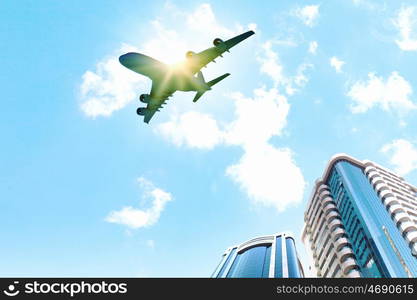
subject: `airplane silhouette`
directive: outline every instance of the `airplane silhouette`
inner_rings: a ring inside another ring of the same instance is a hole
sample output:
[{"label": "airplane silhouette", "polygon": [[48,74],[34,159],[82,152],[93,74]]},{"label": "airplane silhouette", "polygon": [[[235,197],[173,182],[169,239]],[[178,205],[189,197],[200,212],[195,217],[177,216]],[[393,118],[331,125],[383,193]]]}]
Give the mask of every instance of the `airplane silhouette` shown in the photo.
[{"label": "airplane silhouette", "polygon": [[150,94],[144,94],[140,95],[140,101],[148,105],[145,107],[140,107],[136,110],[138,115],[144,116],[144,122],[148,123],[156,112],[161,108],[172,94],[177,91],[195,91],[197,92],[193,100],[195,102],[207,91],[211,89],[211,87],[230,75],[230,72],[220,76],[210,81],[206,82],[202,73],[201,69],[227,51],[237,44],[254,34],[254,31],[249,31],[228,40],[224,41],[219,38],[213,40],[214,47],[209,48],[199,53],[195,53],[191,51],[186,52],[186,60],[178,65],[170,66],[143,54],[131,52],[120,56],[119,60],[122,65],[135,72],[148,77],[152,80],[152,86]]}]

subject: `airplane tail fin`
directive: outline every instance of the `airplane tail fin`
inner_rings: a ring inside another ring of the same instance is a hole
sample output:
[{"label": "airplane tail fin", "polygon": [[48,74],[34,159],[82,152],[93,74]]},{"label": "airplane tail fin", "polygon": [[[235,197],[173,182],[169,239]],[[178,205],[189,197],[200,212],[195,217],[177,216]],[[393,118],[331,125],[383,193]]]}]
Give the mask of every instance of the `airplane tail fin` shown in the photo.
[{"label": "airplane tail fin", "polygon": [[[208,82],[207,83],[208,86],[211,87],[216,84],[230,75],[230,73],[226,73],[226,74],[220,76]],[[204,91],[198,91],[193,100],[193,102],[195,102],[206,92]]]},{"label": "airplane tail fin", "polygon": [[205,80],[203,75],[201,71],[199,71],[197,75],[197,77],[200,81],[205,82]]}]

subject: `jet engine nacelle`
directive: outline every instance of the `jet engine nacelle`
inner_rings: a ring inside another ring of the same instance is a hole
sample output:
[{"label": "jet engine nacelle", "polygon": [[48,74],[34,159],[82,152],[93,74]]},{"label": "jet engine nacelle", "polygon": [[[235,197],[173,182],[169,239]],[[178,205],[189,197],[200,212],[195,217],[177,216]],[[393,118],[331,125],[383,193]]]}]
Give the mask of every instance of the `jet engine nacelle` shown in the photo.
[{"label": "jet engine nacelle", "polygon": [[216,47],[224,43],[225,42],[221,39],[219,38],[215,38],[213,42],[214,46],[216,46]]},{"label": "jet engine nacelle", "polygon": [[144,107],[139,107],[137,110],[137,114],[143,116],[145,115],[147,109]]},{"label": "jet engine nacelle", "polygon": [[190,58],[194,56],[195,54],[195,52],[191,51],[187,51],[185,55],[186,58]]},{"label": "jet engine nacelle", "polygon": [[150,95],[148,94],[141,94],[140,97],[140,101],[144,103],[149,103],[150,99]]}]

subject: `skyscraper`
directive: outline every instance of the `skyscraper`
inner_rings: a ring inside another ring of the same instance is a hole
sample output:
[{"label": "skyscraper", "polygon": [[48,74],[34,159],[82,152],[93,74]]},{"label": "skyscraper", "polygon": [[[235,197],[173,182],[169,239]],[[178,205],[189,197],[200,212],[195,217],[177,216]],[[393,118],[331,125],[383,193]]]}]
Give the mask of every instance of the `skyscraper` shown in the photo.
[{"label": "skyscraper", "polygon": [[293,237],[288,234],[283,233],[272,235],[259,237],[252,239],[237,246],[229,247],[223,255],[219,265],[214,272],[212,277],[217,278],[287,278],[295,278],[304,277],[303,270],[297,254]]},{"label": "skyscraper", "polygon": [[417,277],[417,188],[408,183],[404,179],[392,172],[370,161],[360,161],[347,155],[340,154],[333,157],[329,162],[321,179],[316,182],[305,213],[305,225],[302,239],[308,250],[312,254],[318,277]]}]

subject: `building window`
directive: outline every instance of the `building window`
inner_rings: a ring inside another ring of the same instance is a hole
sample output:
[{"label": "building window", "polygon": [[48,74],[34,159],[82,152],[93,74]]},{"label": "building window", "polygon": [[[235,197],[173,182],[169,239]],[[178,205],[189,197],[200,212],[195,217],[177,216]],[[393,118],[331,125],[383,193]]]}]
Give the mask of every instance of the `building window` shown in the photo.
[{"label": "building window", "polygon": [[276,245],[275,264],[275,278],[282,278],[283,276],[282,256],[282,237],[280,236],[279,235],[276,239]]},{"label": "building window", "polygon": [[287,253],[288,269],[288,277],[291,278],[300,278],[300,271],[298,267],[297,255],[296,252],[294,242],[295,241],[291,238],[286,238],[286,249]]},{"label": "building window", "polygon": [[233,248],[229,254],[225,262],[221,268],[221,269],[218,274],[217,277],[218,278],[222,277],[222,276],[224,273],[227,267],[228,266],[231,259],[234,255],[234,252],[235,254],[237,248]]},{"label": "building window", "polygon": [[242,252],[237,254],[236,258],[233,263],[232,266],[227,275],[227,277],[238,278],[262,278],[268,277],[269,273],[271,250],[271,245],[260,245],[248,249]]},{"label": "building window", "polygon": [[337,273],[341,270],[340,265],[337,265],[337,266],[334,271],[330,277],[333,278],[335,278]]}]

